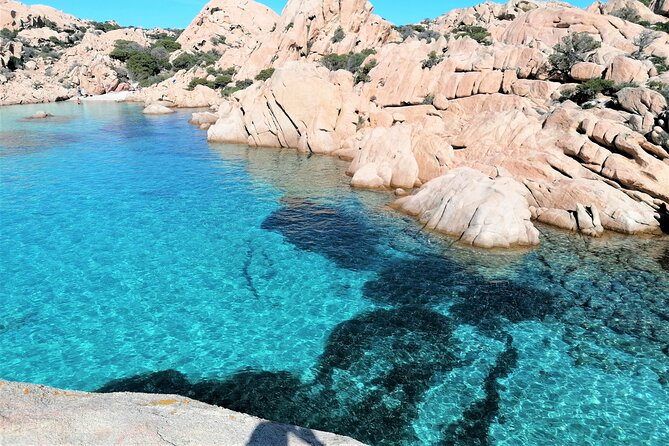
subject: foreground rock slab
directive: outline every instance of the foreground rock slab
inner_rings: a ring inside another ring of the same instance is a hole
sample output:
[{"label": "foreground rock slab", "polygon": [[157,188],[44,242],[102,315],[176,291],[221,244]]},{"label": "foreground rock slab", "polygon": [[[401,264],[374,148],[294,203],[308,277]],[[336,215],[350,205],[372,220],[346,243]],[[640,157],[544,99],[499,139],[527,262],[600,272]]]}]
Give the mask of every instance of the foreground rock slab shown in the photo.
[{"label": "foreground rock slab", "polygon": [[15,445],[98,445],[125,444],[148,445],[214,445],[239,446],[303,445],[352,446],[363,444],[349,438],[293,426],[278,424],[178,396],[122,393],[112,394],[99,394],[65,391],[43,386],[0,381],[0,443]]}]

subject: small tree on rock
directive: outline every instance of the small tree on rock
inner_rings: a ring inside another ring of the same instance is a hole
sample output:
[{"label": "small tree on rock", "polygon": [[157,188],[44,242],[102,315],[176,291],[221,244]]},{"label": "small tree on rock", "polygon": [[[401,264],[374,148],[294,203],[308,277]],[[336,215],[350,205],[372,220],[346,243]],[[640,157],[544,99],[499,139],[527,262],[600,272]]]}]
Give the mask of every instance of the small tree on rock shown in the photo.
[{"label": "small tree on rock", "polygon": [[551,73],[560,76],[564,79],[568,78],[572,67],[577,63],[587,61],[591,55],[591,53],[600,47],[601,43],[593,38],[590,34],[583,32],[566,35],[562,41],[553,47],[553,53],[549,58],[549,62],[551,66]]},{"label": "small tree on rock", "polygon": [[659,33],[649,30],[644,30],[635,38],[633,43],[639,48],[631,55],[636,59],[640,59],[644,58],[645,51],[653,42],[659,38]]}]

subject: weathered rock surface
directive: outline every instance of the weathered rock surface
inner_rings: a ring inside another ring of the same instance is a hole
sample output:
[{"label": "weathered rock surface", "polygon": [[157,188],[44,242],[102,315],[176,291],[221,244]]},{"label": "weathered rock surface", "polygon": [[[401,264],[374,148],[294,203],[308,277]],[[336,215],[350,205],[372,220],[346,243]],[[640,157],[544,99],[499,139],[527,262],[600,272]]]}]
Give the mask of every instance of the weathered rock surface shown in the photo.
[{"label": "weathered rock surface", "polygon": [[[240,72],[240,76],[251,78],[262,69],[270,66],[279,67],[290,61],[305,57],[310,60],[314,60],[325,54],[332,53],[342,54],[369,48],[376,48],[391,40],[395,36],[390,23],[372,13],[373,7],[367,0],[290,0],[284,9],[275,29],[265,38],[259,48],[251,54],[249,59]],[[340,28],[344,36],[339,40],[334,38]]]},{"label": "weathered rock surface", "polygon": [[350,438],[298,427],[278,424],[178,396],[122,393],[110,394],[97,394],[60,390],[43,386],[0,381],[0,438],[2,444],[21,445],[107,445],[126,444],[159,445],[223,445],[230,446],[265,445],[312,445],[353,446],[362,444]]},{"label": "weathered rock surface", "polygon": [[226,67],[243,65],[248,57],[261,43],[265,35],[271,32],[276,28],[279,17],[276,13],[266,6],[251,0],[211,0],[201,11],[179,37],[177,41],[181,44],[183,50],[192,51],[206,51],[216,50],[225,61]]},{"label": "weathered rock surface", "polygon": [[315,64],[299,62],[290,62],[278,70],[268,81],[249,88],[241,97],[238,104],[222,107],[219,113],[222,119],[209,130],[209,141],[230,142],[234,143],[243,142],[256,147],[293,147],[305,152],[326,153],[339,149],[343,141],[355,133],[358,116],[356,111],[360,106],[361,99],[353,91],[352,75],[346,71],[332,72]]},{"label": "weathered rock surface", "polygon": [[46,5],[26,5],[20,2],[12,0],[4,0],[0,2],[0,29],[17,30],[27,28],[41,28],[48,24],[52,24],[57,27],[66,28],[72,28],[83,25],[83,21],[71,15],[64,13]]},{"label": "weathered rock surface", "polygon": [[526,197],[529,193],[523,185],[508,177],[491,178],[478,171],[467,168],[457,168],[427,183],[414,195],[401,198],[394,204],[403,211],[418,218],[426,227],[457,237],[460,241],[477,247],[490,248],[535,245],[539,243],[539,233],[530,220],[531,214]]}]

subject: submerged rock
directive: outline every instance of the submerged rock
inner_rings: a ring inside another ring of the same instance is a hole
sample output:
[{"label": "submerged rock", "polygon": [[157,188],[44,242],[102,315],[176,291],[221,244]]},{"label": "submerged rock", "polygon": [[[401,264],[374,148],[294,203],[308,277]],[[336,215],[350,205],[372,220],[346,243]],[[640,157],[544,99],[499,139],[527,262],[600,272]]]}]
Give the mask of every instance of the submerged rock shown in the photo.
[{"label": "submerged rock", "polygon": [[38,111],[29,117],[28,119],[44,119],[52,116],[52,115],[43,111]]},{"label": "submerged rock", "polygon": [[159,104],[154,104],[147,106],[143,111],[144,114],[151,115],[161,115],[174,113],[174,110],[163,105]]}]

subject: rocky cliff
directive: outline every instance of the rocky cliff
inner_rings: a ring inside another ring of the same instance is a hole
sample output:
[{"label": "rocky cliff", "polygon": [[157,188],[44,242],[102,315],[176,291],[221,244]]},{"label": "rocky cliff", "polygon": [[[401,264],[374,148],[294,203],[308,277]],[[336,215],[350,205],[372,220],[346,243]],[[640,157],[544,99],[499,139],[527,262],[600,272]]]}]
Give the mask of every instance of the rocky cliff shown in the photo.
[{"label": "rocky cliff", "polygon": [[[207,130],[210,141],[243,143],[260,147],[290,147],[306,152],[330,154],[352,161],[348,170],[353,187],[393,189],[403,197],[395,207],[416,216],[430,228],[450,234],[464,242],[486,248],[538,244],[537,221],[598,238],[608,230],[631,234],[661,234],[666,227],[669,198],[669,63],[668,7],[660,0],[645,4],[632,0],[614,0],[580,9],[565,3],[512,0],[505,4],[488,3],[449,12],[438,18],[411,25],[395,26],[375,15],[367,0],[290,0],[280,16],[252,1],[234,2],[218,0],[210,2],[179,37],[166,57],[169,67],[142,82],[149,86],[133,97],[137,100],[175,106],[214,106],[217,115],[199,115],[193,120]],[[101,66],[77,71],[79,84],[94,78],[99,92],[114,89],[114,77],[103,66],[119,72],[125,65],[109,55],[118,49],[118,40],[132,41],[150,55],[162,37],[135,29],[88,33],[61,56],[71,65],[83,48],[94,48]],[[18,70],[7,86],[22,82],[19,95],[30,91],[26,71],[41,73],[45,68],[40,61]],[[5,51],[19,55],[31,35],[3,41]],[[51,69],[65,73],[55,61]]]}]

